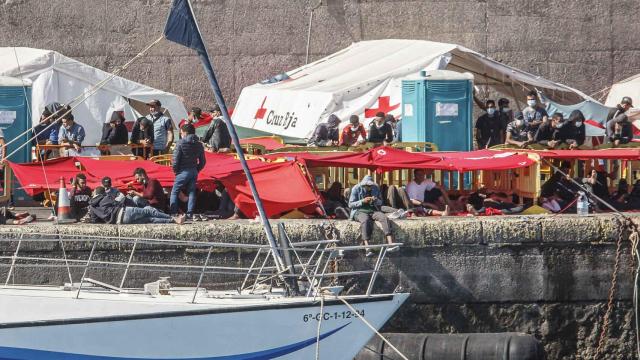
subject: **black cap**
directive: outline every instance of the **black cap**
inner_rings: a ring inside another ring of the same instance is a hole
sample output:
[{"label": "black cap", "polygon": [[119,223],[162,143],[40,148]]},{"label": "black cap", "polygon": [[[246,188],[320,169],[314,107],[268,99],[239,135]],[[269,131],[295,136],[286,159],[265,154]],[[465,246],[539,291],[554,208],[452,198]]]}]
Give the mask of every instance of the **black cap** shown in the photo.
[{"label": "black cap", "polygon": [[217,105],[214,105],[210,111],[211,112],[221,112],[221,110],[219,106],[220,105],[215,104]]},{"label": "black cap", "polygon": [[622,98],[621,103],[622,104],[627,104],[631,106],[633,106],[632,99],[630,97],[626,96]]},{"label": "black cap", "polygon": [[351,115],[349,119],[349,120],[351,124],[355,124],[359,123],[359,119],[358,115]]},{"label": "black cap", "polygon": [[519,111],[514,113],[514,118],[518,120],[524,120],[524,116],[522,112]]},{"label": "black cap", "polygon": [[192,107],[191,109],[191,113],[195,115],[200,116],[202,112],[201,108],[197,107]]},{"label": "black cap", "polygon": [[150,101],[145,105],[157,107],[161,107],[162,105],[160,101],[156,99]]},{"label": "black cap", "polygon": [[101,181],[102,185],[106,187],[111,187],[112,181],[110,177],[104,177]]},{"label": "black cap", "polygon": [[375,116],[378,117],[384,118],[385,117],[385,113],[381,111],[377,112]]}]

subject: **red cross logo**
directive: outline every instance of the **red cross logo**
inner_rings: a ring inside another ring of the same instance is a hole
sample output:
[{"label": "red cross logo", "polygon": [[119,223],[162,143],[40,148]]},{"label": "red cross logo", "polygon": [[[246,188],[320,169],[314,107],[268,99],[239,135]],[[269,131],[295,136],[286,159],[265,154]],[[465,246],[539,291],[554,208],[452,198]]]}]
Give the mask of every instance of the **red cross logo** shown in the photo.
[{"label": "red cross logo", "polygon": [[400,103],[394,105],[390,105],[390,96],[382,96],[378,98],[378,108],[365,109],[365,118],[370,118],[375,117],[377,112],[384,112],[385,114],[396,109],[400,107]]},{"label": "red cross logo", "polygon": [[255,120],[262,119],[263,119],[267,110],[268,109],[264,108],[264,105],[266,101],[267,97],[265,95],[265,98],[264,98],[260,108],[258,109],[257,110],[254,117]]}]

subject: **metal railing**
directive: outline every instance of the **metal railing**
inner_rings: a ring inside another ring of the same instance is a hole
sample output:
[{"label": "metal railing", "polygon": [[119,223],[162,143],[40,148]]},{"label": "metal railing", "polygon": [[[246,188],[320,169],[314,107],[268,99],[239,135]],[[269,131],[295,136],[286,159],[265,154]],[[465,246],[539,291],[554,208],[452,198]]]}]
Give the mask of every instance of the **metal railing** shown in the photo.
[{"label": "metal railing", "polygon": [[[15,273],[18,268],[64,269],[70,285],[65,287],[76,291],[76,298],[80,297],[83,291],[94,290],[97,283],[99,288],[117,292],[140,291],[124,287],[132,271],[160,272],[161,276],[173,273],[194,274],[196,286],[190,302],[196,302],[197,295],[206,289],[202,287],[205,276],[217,274],[242,278],[241,286],[235,290],[239,295],[263,293],[266,285],[269,293],[274,289],[283,289],[284,294],[311,297],[316,297],[343,277],[368,276],[366,295],[371,295],[388,248],[399,244],[390,244],[363,246],[339,246],[340,240],[327,240],[291,242],[286,235],[280,247],[274,249],[267,245],[155,239],[51,234],[40,233],[36,234],[23,234],[16,238],[0,238],[0,244],[6,255],[0,256],[0,267],[8,268],[3,289],[15,288]],[[143,250],[163,250],[182,247],[194,253],[206,251],[206,257],[203,264],[146,262],[134,261]],[[337,266],[346,253],[362,251],[367,249],[377,251],[378,255],[368,269],[360,270],[338,271]],[[247,252],[256,251],[249,266],[224,266],[213,264],[212,254],[232,250]],[[99,282],[88,277],[98,270],[123,271],[118,286]],[[289,254],[290,259],[285,269],[278,271],[272,260],[271,251]],[[119,252],[129,252],[126,261],[109,259]],[[73,249],[74,254],[86,254],[86,245],[91,244],[88,256],[69,257],[69,248]],[[75,282],[72,273],[82,271],[79,282]],[[42,247],[52,249],[51,244],[62,251],[47,250],[42,256]],[[97,251],[108,254],[106,258],[96,258]],[[29,250],[38,249],[31,254]]]}]

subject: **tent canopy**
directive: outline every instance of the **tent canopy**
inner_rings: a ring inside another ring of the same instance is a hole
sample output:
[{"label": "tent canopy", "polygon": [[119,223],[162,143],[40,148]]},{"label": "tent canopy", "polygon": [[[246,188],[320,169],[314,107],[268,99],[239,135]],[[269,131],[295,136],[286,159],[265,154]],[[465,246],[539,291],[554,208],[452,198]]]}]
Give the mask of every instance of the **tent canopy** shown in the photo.
[{"label": "tent canopy", "polygon": [[401,114],[401,80],[419,76],[420,71],[443,69],[474,74],[475,84],[489,86],[502,93],[521,99],[531,90],[536,89],[544,92],[550,99],[562,103],[576,103],[590,97],[577,90],[528,73],[490,59],[479,53],[458,45],[419,40],[390,40],[359,41],[345,49],[312,63],[286,73],[279,82],[276,78],[243,88],[232,117],[235,125],[276,134],[300,138],[308,138],[317,124],[333,114],[344,120],[354,113],[366,118],[371,118],[376,111],[384,111],[397,116]]},{"label": "tent canopy", "polygon": [[[65,56],[55,51],[20,47],[0,47],[0,75],[11,76],[32,82],[32,92],[31,107],[33,126],[37,122],[44,106],[52,102],[67,103],[86,92],[111,74]],[[178,96],[119,77],[115,77],[73,111],[76,121],[84,126],[86,134],[85,145],[96,144],[100,140],[104,123],[109,120],[112,112],[116,110],[125,110],[126,121],[132,121],[140,114],[148,114],[145,103],[154,99],[160,100],[163,106],[176,122],[187,116],[186,109]]]},{"label": "tent canopy", "polygon": [[626,96],[631,97],[633,101],[634,107],[640,107],[640,73],[612,85],[610,89],[606,100],[605,105],[609,107],[614,107],[619,104],[622,98]]}]

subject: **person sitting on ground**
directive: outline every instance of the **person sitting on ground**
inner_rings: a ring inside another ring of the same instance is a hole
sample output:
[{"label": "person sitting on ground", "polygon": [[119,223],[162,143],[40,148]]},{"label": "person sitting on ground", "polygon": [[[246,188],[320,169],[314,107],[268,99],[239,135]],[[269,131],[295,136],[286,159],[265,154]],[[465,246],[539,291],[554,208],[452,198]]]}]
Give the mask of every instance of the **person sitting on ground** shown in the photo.
[{"label": "person sitting on ground", "polygon": [[487,100],[485,104],[486,112],[477,119],[475,125],[475,134],[477,146],[478,149],[484,149],[492,147],[501,143],[501,135],[503,130],[502,127],[500,114],[497,112],[496,105],[494,100]]},{"label": "person sitting on ground", "polygon": [[540,203],[541,207],[553,213],[559,213],[562,209],[561,203],[561,199],[557,193],[555,193],[550,196],[544,196],[540,198]]},{"label": "person sitting on ground", "polygon": [[151,122],[153,131],[153,147],[152,154],[155,156],[167,153],[174,141],[174,126],[171,118],[164,114],[160,100],[153,100],[146,104],[149,108],[150,113],[146,118]]},{"label": "person sitting on ground", "polygon": [[332,183],[330,187],[326,191],[322,191],[321,194],[323,206],[327,216],[333,217],[337,219],[349,219],[348,205],[347,201],[343,195],[343,188],[340,182],[337,181]]},{"label": "person sitting on ground", "polygon": [[72,188],[69,194],[70,202],[70,206],[73,215],[78,221],[86,215],[88,211],[89,201],[92,196],[92,191],[87,185],[86,175],[82,173],[76,175],[76,177],[71,181]]},{"label": "person sitting on ground", "polygon": [[15,213],[9,210],[5,207],[1,215],[4,220],[4,224],[9,225],[24,225],[36,221],[36,215],[25,212]]},{"label": "person sitting on ground", "polygon": [[213,118],[210,123],[206,133],[202,140],[203,142],[208,144],[208,151],[225,153],[230,151],[232,140],[227,126],[221,114],[220,108],[217,104],[212,111]]},{"label": "person sitting on ground", "polygon": [[612,205],[619,210],[626,210],[626,205],[629,194],[629,186],[626,179],[623,178],[619,180],[617,190],[612,193],[610,197]]},{"label": "person sitting on ground", "polygon": [[134,206],[144,208],[142,207],[151,206],[163,212],[167,211],[167,197],[160,182],[156,179],[149,178],[144,168],[136,168],[133,173],[136,183],[142,185],[142,192],[138,192],[131,185],[127,193],[127,196],[130,202],[128,203]]},{"label": "person sitting on ground", "polygon": [[74,121],[74,117],[70,112],[62,118],[62,125],[59,129],[58,138],[58,144],[62,146],[67,156],[71,156],[78,155],[81,151],[81,146],[85,136],[85,131],[82,126]]},{"label": "person sitting on ground", "polygon": [[128,131],[126,125],[124,124],[125,120],[124,116],[122,111],[114,111],[112,114],[109,122],[103,130],[102,140],[101,138],[100,144],[105,145],[123,145],[128,143]]},{"label": "person sitting on ground", "polygon": [[537,144],[553,149],[558,147],[563,144],[575,143],[575,140],[567,139],[567,132],[561,130],[564,126],[564,119],[562,114],[558,112],[554,113],[550,122],[546,122],[540,125],[535,135],[534,140]]},{"label": "person sitting on ground", "polygon": [[445,203],[444,210],[440,211],[438,208],[440,204],[436,204],[432,202],[428,203],[425,201],[427,192],[430,194],[430,201],[439,202],[438,196],[434,199],[435,192],[431,192],[435,189],[437,189],[437,184],[431,180],[426,178],[426,171],[422,169],[415,169],[413,180],[408,183],[406,187],[406,191],[409,202],[408,210],[410,210],[418,216],[449,216],[449,211],[448,204]]},{"label": "person sitting on ground", "polygon": [[515,120],[508,124],[506,130],[506,138],[505,143],[510,145],[514,145],[522,148],[526,147],[533,142],[533,134],[528,127],[525,121],[522,112],[516,112],[514,116]]},{"label": "person sitting on ground", "polygon": [[151,121],[144,117],[142,117],[137,119],[133,126],[130,140],[130,144],[141,145],[144,147],[138,147],[132,148],[132,153],[136,156],[144,157],[145,159],[149,158],[152,152],[152,148],[154,140],[153,125]]},{"label": "person sitting on ground", "polygon": [[491,192],[485,200],[484,199],[483,206],[485,208],[492,208],[500,211],[504,214],[513,214],[518,213],[523,211],[523,206],[514,204],[511,202],[511,198],[504,192]]},{"label": "person sitting on ground", "polygon": [[307,145],[311,147],[324,147],[337,146],[339,143],[339,126],[341,121],[335,114],[331,114],[329,118],[326,123],[321,123],[317,125],[315,129],[313,134],[309,140]]},{"label": "person sitting on ground", "polygon": [[628,210],[640,210],[640,180],[636,180],[628,196],[627,195],[626,208]]},{"label": "person sitting on ground", "polygon": [[[359,184],[355,185],[351,190],[349,201],[349,206],[351,210],[350,218],[361,223],[361,234],[364,246],[368,246],[373,233],[374,221],[379,221],[386,239],[389,244],[394,243],[394,238],[389,225],[389,222],[385,214],[380,211],[380,207],[382,203],[379,187],[376,185],[371,176],[366,175]],[[397,251],[400,248],[393,246],[386,251],[391,252]],[[372,256],[373,252],[369,248],[365,256]]]},{"label": "person sitting on ground", "polygon": [[349,120],[350,124],[344,128],[340,134],[339,141],[339,146],[353,146],[360,145],[365,143],[367,138],[367,133],[363,125],[360,123],[358,115],[351,115]]},{"label": "person sitting on ground", "polygon": [[577,148],[583,145],[585,141],[586,137],[586,129],[585,118],[583,114],[580,110],[575,110],[570,113],[567,125],[571,133],[569,137],[575,140],[575,145],[571,148]]},{"label": "person sitting on ground", "polygon": [[122,201],[114,199],[106,195],[104,187],[98,186],[94,191],[93,196],[89,203],[89,212],[91,222],[96,223],[119,224],[146,224],[151,223],[155,224],[164,223],[172,223],[183,224],[185,220],[184,215],[172,217],[150,206],[142,208],[129,206],[125,206],[124,197]]},{"label": "person sitting on ground", "polygon": [[548,115],[545,109],[538,102],[537,97],[537,93],[534,89],[528,93],[527,98],[527,106],[522,111],[525,121],[530,131],[535,134],[538,130],[539,126],[543,124],[548,122]]},{"label": "person sitting on ground", "polygon": [[115,199],[121,195],[121,192],[116,188],[112,187],[112,179],[109,177],[104,177],[101,181],[101,183],[105,191],[106,196],[108,196],[114,199]]},{"label": "person sitting on ground", "polygon": [[393,130],[390,124],[385,121],[385,116],[384,112],[378,112],[374,119],[371,123],[369,128],[368,137],[367,141],[375,144],[379,144],[381,143],[386,146],[390,145],[393,141]]},{"label": "person sitting on ground", "polygon": [[425,170],[426,179],[436,185],[432,187],[430,185],[425,192],[424,198],[423,207],[428,208],[439,211],[446,211],[449,204],[449,200],[447,194],[432,180],[433,174],[433,170]]},{"label": "person sitting on ground", "polygon": [[176,176],[170,197],[170,213],[173,215],[178,212],[178,195],[179,191],[184,190],[188,195],[187,217],[191,219],[195,211],[197,190],[196,185],[198,174],[204,167],[206,163],[206,159],[204,153],[204,147],[195,134],[195,128],[192,124],[187,124],[180,129],[182,137],[177,144],[173,154],[172,169]]},{"label": "person sitting on ground", "polygon": [[218,207],[216,210],[204,213],[209,217],[212,217],[218,219],[226,219],[230,218],[234,216],[238,210],[231,198],[223,183],[219,181],[216,181],[216,188],[214,192],[218,198]]}]

